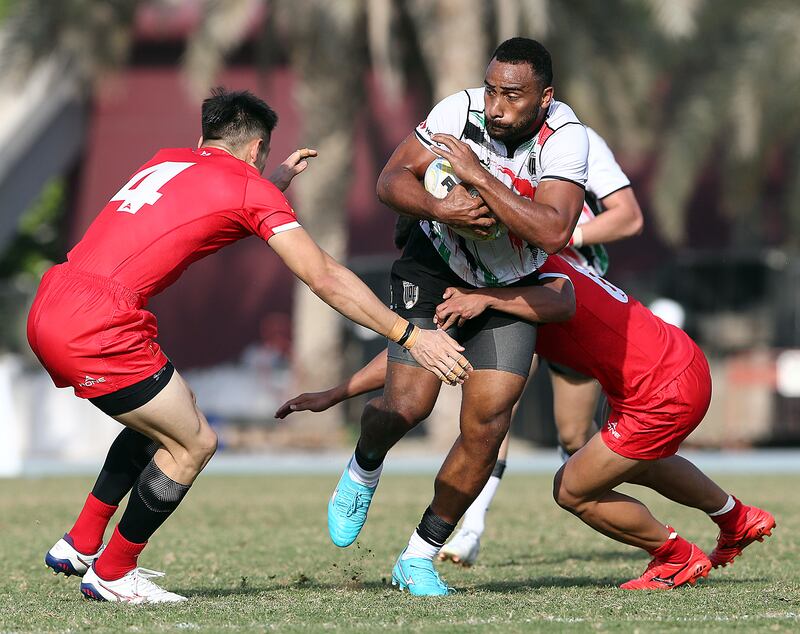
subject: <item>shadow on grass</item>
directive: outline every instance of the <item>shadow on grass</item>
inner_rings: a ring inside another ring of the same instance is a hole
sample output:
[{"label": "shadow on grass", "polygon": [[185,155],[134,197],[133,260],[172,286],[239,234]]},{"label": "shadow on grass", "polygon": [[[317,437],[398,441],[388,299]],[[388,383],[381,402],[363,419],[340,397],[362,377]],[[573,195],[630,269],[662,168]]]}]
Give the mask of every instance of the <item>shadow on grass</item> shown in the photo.
[{"label": "shadow on grass", "polygon": [[[300,580],[285,583],[245,584],[227,588],[188,588],[171,590],[188,597],[209,598],[220,598],[240,596],[256,596],[288,591],[336,591],[349,590],[354,592],[363,591],[375,593],[395,590],[388,580],[381,580],[328,582],[322,583],[303,576]],[[547,588],[581,588],[614,589],[632,577],[623,578],[604,576],[548,576],[512,580],[493,581],[456,588],[460,594],[475,592],[491,592],[511,594],[520,593]],[[744,586],[756,583],[767,583],[771,580],[764,577],[734,578],[726,578],[712,573],[712,577],[702,580],[700,587],[705,586],[723,588],[727,586]]]}]

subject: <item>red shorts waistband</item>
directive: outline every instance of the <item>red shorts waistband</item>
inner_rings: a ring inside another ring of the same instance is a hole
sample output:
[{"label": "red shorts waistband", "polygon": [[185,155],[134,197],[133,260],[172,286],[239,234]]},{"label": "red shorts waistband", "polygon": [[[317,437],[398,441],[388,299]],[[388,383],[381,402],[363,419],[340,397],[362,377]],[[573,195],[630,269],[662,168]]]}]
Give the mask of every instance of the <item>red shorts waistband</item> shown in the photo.
[{"label": "red shorts waistband", "polygon": [[62,275],[68,278],[84,280],[96,287],[105,288],[119,293],[130,301],[141,307],[145,304],[145,298],[140,294],[112,278],[92,273],[78,268],[68,262],[53,267]]}]

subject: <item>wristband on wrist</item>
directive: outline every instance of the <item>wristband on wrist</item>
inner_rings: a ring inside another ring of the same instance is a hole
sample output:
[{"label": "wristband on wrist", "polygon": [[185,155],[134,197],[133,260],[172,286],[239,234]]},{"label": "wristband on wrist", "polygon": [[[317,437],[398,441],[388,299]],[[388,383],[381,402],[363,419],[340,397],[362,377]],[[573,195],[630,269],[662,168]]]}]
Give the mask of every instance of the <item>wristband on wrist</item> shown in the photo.
[{"label": "wristband on wrist", "polygon": [[409,339],[412,334],[415,326],[409,322],[403,334],[396,342],[401,346],[405,346]]},{"label": "wristband on wrist", "polygon": [[409,335],[404,342],[399,341],[397,342],[406,349],[410,350],[415,344],[420,334],[421,330],[418,326],[410,325],[412,326],[412,330]]},{"label": "wristband on wrist", "polygon": [[575,248],[579,248],[583,246],[583,232],[581,226],[576,226],[571,238],[569,247],[570,246]]},{"label": "wristband on wrist", "polygon": [[394,324],[386,337],[390,340],[396,342],[402,337],[406,330],[409,323],[408,321],[398,316]]}]

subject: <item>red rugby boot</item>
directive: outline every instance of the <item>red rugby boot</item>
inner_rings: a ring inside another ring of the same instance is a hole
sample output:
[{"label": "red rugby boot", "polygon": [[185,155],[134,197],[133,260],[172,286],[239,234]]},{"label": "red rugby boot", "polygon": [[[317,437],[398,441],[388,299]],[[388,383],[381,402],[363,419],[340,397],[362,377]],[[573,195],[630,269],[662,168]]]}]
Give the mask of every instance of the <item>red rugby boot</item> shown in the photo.
[{"label": "red rugby boot", "polygon": [[709,557],[714,568],[730,564],[738,556],[742,554],[743,549],[756,541],[762,542],[764,538],[771,535],[772,531],[776,526],[776,522],[772,514],[759,508],[746,506],[746,512],[742,514],[742,518],[737,529],[733,532],[721,530],[717,539],[717,545]]},{"label": "red rugby boot", "polygon": [[669,590],[687,584],[694,585],[699,578],[707,577],[712,567],[711,560],[697,547],[692,543],[688,560],[681,563],[673,563],[661,561],[655,558],[651,561],[642,576],[622,584],[620,588],[628,590]]}]

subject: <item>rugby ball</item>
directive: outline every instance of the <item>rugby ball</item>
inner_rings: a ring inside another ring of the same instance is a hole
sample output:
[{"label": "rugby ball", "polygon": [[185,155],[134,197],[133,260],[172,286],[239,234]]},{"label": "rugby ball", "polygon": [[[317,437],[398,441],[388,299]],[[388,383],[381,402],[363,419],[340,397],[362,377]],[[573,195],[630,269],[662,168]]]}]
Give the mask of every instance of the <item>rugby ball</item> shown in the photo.
[{"label": "rugby ball", "polygon": [[[426,170],[423,182],[424,187],[430,194],[439,199],[445,198],[452,189],[462,183],[456,175],[450,163],[446,159],[439,157],[432,162]],[[477,241],[495,240],[506,233],[507,229],[503,224],[498,222],[489,235],[480,235],[467,228],[449,226],[451,230],[465,238]],[[475,197],[479,195],[476,189],[470,188],[469,193]]]}]

